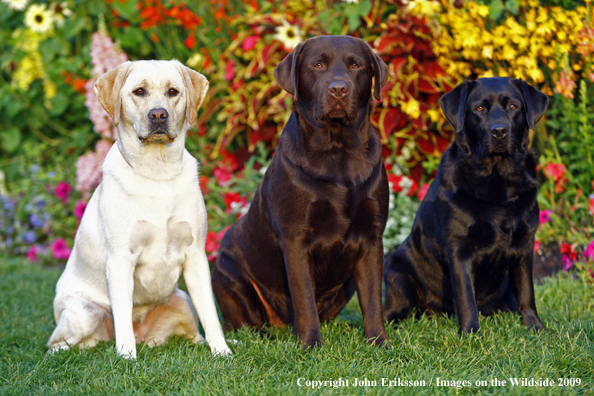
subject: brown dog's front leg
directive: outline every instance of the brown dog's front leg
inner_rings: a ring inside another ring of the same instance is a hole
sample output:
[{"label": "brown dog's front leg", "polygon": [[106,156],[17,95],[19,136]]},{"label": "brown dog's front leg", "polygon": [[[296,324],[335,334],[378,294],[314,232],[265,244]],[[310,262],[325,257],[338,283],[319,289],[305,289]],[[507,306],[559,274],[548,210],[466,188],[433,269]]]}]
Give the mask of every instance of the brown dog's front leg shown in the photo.
[{"label": "brown dog's front leg", "polygon": [[383,268],[383,246],[379,242],[379,246],[369,249],[368,254],[361,260],[356,265],[354,269],[354,276],[355,284],[363,317],[363,325],[365,334],[370,343],[377,346],[389,346],[389,344],[384,325],[383,311],[381,301],[381,287]]},{"label": "brown dog's front leg", "polygon": [[518,310],[522,317],[524,325],[528,326],[532,330],[545,330],[545,327],[540,320],[537,313],[535,302],[532,268],[533,262],[533,252],[522,256],[518,264],[510,269],[510,281],[516,297],[518,305]]},{"label": "brown dog's front leg", "polygon": [[479,330],[479,323],[478,310],[475,296],[473,280],[470,263],[458,260],[454,260],[450,266],[450,274],[453,292],[456,313],[459,324],[460,332],[464,334],[478,332]]},{"label": "brown dog's front leg", "polygon": [[296,244],[292,244],[284,249],[284,256],[289,288],[293,304],[295,331],[304,349],[322,344],[319,317],[315,300],[315,291],[311,271],[312,265],[307,256]]}]

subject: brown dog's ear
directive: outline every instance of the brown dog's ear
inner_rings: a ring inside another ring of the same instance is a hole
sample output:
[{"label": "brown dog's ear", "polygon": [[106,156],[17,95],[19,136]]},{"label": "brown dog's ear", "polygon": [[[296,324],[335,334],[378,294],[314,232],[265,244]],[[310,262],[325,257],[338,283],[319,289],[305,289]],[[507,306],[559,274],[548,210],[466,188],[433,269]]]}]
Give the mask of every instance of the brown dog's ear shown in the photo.
[{"label": "brown dog's ear", "polygon": [[98,99],[102,106],[111,117],[115,126],[119,125],[121,106],[121,101],[120,92],[125,82],[128,71],[132,63],[128,61],[120,65],[99,77],[94,85],[94,89]]},{"label": "brown dog's ear", "polygon": [[535,126],[536,124],[544,114],[548,108],[549,100],[548,96],[530,85],[521,79],[517,79],[513,81],[520,90],[521,90],[526,111],[526,119],[530,129],[535,130]]},{"label": "brown dog's ear", "polygon": [[299,58],[302,50],[306,42],[302,42],[297,45],[290,54],[283,59],[274,69],[274,78],[281,87],[283,89],[293,95],[295,103],[298,99],[298,90],[299,68]]},{"label": "brown dog's ear", "polygon": [[384,61],[373,51],[368,43],[365,43],[370,55],[373,68],[373,73],[375,80],[373,95],[376,100],[381,100],[381,88],[386,84],[389,74],[388,67]]},{"label": "brown dog's ear", "polygon": [[176,61],[177,65],[180,69],[184,78],[184,83],[188,92],[186,106],[186,118],[189,124],[193,124],[197,120],[198,111],[204,100],[209,87],[209,83],[205,76],[187,67],[178,61]]},{"label": "brown dog's ear", "polygon": [[464,127],[466,104],[471,87],[472,81],[465,81],[450,92],[443,95],[439,100],[442,111],[454,128],[456,133],[459,133]]}]

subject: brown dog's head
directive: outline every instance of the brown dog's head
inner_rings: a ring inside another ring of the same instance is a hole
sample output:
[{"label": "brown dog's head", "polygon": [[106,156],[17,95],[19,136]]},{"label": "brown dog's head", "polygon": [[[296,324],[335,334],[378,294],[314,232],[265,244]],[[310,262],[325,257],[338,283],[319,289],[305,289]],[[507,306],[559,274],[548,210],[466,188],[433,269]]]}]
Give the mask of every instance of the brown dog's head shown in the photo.
[{"label": "brown dog's head", "polygon": [[548,96],[529,85],[524,80],[501,77],[495,78],[483,78],[472,81],[465,81],[449,93],[442,96],[440,103],[443,112],[456,131],[456,143],[465,154],[479,157],[496,156],[505,157],[513,155],[517,152],[525,152],[528,146],[528,128],[534,129],[537,122],[544,114],[548,106]]},{"label": "brown dog's head", "polygon": [[294,100],[304,112],[311,112],[316,121],[325,123],[334,121],[349,123],[356,119],[360,110],[366,109],[371,97],[372,77],[376,78],[373,88],[374,97],[379,100],[381,96],[381,87],[386,83],[388,76],[388,68],[378,55],[376,55],[365,41],[349,36],[320,36],[307,40],[296,47],[274,70],[274,77],[281,87],[294,96]]}]

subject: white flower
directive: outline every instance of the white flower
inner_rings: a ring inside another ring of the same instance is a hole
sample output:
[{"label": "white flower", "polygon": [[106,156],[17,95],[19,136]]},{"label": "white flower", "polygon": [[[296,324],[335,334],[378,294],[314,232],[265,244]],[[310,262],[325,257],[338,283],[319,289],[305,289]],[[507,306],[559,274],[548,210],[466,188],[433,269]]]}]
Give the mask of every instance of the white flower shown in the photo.
[{"label": "white flower", "polygon": [[358,4],[359,2],[359,0],[342,0],[343,2],[348,3],[353,3]]},{"label": "white flower", "polygon": [[7,7],[11,10],[14,10],[21,11],[25,9],[28,3],[28,0],[3,0],[1,1],[5,3],[9,6]]},{"label": "white flower", "polygon": [[46,9],[46,5],[44,4],[40,5],[36,4],[32,4],[26,11],[24,23],[28,27],[33,31],[39,33],[45,33],[53,29],[53,24],[54,20],[52,12]]},{"label": "white flower", "polygon": [[296,46],[303,41],[302,33],[298,27],[294,25],[290,25],[287,21],[283,20],[283,25],[275,28],[275,32],[274,39],[281,41],[286,49],[292,49]]},{"label": "white flower", "polygon": [[58,2],[52,4],[51,7],[56,24],[60,27],[64,26],[65,18],[72,15],[72,11],[68,7],[68,2]]}]

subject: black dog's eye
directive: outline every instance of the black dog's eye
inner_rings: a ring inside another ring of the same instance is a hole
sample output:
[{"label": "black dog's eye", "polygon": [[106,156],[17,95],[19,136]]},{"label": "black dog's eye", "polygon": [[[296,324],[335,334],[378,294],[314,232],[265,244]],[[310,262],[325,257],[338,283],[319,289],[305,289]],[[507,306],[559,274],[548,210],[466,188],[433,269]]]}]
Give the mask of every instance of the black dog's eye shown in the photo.
[{"label": "black dog's eye", "polygon": [[137,96],[144,96],[145,92],[146,91],[142,88],[140,88],[132,92]]},{"label": "black dog's eye", "polygon": [[476,109],[477,111],[482,112],[484,109],[484,107],[482,106],[478,106]]},{"label": "black dog's eye", "polygon": [[169,96],[173,97],[177,95],[179,93],[176,89],[171,88],[168,92]]},{"label": "black dog's eye", "polygon": [[317,68],[323,68],[323,65],[319,62],[315,64],[314,67]]},{"label": "black dog's eye", "polygon": [[510,109],[514,110],[518,108],[517,107],[515,104],[511,104],[510,107]]},{"label": "black dog's eye", "polygon": [[356,69],[360,68],[360,65],[357,63],[353,63],[351,67],[354,69]]}]

